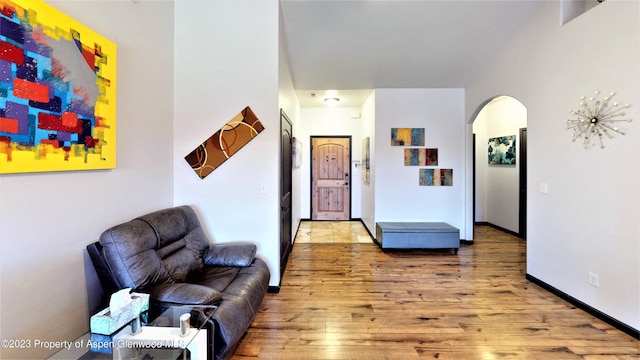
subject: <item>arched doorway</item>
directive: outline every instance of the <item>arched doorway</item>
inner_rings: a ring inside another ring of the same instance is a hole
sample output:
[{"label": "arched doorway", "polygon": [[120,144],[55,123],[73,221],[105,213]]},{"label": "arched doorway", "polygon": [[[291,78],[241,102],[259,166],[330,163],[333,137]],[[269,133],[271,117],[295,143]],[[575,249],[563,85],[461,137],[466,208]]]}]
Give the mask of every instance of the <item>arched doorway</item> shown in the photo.
[{"label": "arched doorway", "polygon": [[525,106],[515,98],[508,96],[499,96],[489,100],[482,105],[477,112],[472,122],[473,140],[473,222],[486,224],[523,238],[526,238],[526,173],[527,165],[526,148],[527,110]]}]

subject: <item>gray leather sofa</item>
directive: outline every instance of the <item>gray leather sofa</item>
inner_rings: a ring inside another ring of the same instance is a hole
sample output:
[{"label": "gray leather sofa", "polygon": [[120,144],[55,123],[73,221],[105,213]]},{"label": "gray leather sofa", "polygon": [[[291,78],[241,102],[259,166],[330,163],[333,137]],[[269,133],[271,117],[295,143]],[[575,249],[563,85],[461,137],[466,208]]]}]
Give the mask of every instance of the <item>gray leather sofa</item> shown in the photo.
[{"label": "gray leather sofa", "polygon": [[[93,244],[89,251],[103,285],[110,294],[116,288],[133,288],[136,292],[150,293],[151,307],[178,304],[218,304],[213,317],[213,331],[211,342],[214,347],[214,359],[227,359],[233,354],[245,332],[251,324],[268,289],[270,274],[267,264],[261,259],[256,257],[256,246],[252,244],[228,244],[212,245],[203,230],[196,214],[190,206],[179,206],[150,213],[110,228],[101,235],[99,244]],[[106,271],[111,278],[103,281]]]}]

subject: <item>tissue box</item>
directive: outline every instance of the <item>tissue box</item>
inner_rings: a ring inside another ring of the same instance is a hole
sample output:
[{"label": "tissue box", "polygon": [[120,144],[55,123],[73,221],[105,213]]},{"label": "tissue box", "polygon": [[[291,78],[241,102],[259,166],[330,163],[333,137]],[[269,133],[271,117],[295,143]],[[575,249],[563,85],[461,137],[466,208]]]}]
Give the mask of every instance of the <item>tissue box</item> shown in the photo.
[{"label": "tissue box", "polygon": [[123,327],[139,316],[143,312],[149,310],[149,294],[137,293],[131,293],[132,301],[113,315],[110,311],[109,307],[92,316],[90,320],[90,325],[91,333],[106,335],[110,335]]}]

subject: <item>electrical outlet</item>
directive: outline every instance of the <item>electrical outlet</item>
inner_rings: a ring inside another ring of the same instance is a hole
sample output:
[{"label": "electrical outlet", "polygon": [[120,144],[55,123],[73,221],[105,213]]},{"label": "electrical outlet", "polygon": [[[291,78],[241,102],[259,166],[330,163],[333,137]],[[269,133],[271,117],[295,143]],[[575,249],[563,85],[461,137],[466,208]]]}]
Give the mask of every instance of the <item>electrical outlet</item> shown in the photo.
[{"label": "electrical outlet", "polygon": [[589,272],[589,281],[588,279],[589,284],[595,287],[599,287],[599,275],[592,272]]}]

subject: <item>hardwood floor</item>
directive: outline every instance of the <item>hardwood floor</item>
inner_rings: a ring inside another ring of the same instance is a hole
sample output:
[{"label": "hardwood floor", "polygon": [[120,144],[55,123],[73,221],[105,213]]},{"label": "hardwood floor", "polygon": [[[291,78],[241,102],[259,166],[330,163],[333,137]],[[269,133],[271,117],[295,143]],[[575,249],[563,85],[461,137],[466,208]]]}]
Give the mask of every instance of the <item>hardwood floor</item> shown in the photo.
[{"label": "hardwood floor", "polygon": [[289,259],[279,293],[267,295],[253,323],[235,353],[234,359],[640,359],[639,341],[566,302],[525,279],[525,241],[486,226],[476,227],[475,245],[463,245],[457,255],[447,251],[431,251],[383,252],[373,243],[332,243],[328,244],[296,243]]}]

